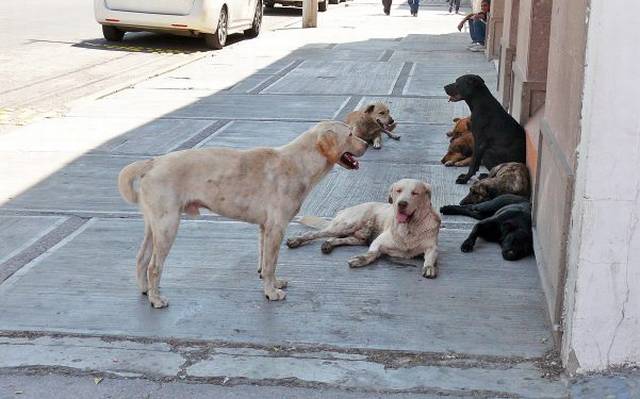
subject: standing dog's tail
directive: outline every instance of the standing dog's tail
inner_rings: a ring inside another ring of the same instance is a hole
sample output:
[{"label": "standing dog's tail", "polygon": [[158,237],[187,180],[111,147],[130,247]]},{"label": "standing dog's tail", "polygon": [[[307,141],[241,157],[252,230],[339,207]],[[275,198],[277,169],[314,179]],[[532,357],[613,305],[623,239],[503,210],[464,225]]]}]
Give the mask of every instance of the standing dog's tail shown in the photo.
[{"label": "standing dog's tail", "polygon": [[305,225],[319,230],[323,229],[329,225],[329,221],[326,220],[316,216],[305,216],[300,219],[300,223]]},{"label": "standing dog's tail", "polygon": [[135,180],[136,179],[141,177],[153,167],[153,159],[134,162],[128,165],[122,169],[118,177],[118,187],[121,194],[124,199],[132,203],[138,203],[138,194],[133,185]]}]

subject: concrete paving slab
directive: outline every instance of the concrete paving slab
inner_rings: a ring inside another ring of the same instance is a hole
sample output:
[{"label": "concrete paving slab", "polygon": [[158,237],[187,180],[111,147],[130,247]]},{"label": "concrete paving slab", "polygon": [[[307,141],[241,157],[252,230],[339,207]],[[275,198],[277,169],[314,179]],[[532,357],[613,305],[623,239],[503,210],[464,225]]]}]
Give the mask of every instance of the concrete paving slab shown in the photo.
[{"label": "concrete paving slab", "polygon": [[467,74],[475,74],[481,76],[489,88],[495,89],[497,86],[497,79],[494,68],[488,64],[481,68],[476,65],[468,65],[460,64],[435,67],[435,66],[416,63],[412,69],[406,84],[403,90],[403,95],[440,96],[446,96],[443,87],[448,84],[453,82],[459,76]]},{"label": "concrete paving slab", "polygon": [[48,337],[38,337],[33,339],[0,337],[0,369],[33,367],[60,367],[85,371],[98,371],[131,377],[136,376],[175,376],[186,359],[174,351],[167,343],[139,343],[127,341],[109,341],[98,338]]},{"label": "concrete paving slab", "polygon": [[384,54],[384,50],[380,49],[358,48],[360,49],[345,49],[333,47],[329,48],[310,48],[306,46],[300,49],[294,50],[287,58],[296,59],[314,60],[317,59],[322,60],[345,61],[368,62],[373,62],[380,61],[380,59]]},{"label": "concrete paving slab", "polygon": [[89,117],[67,117],[44,120],[26,127],[18,132],[0,136],[0,147],[5,151],[32,152],[58,152],[82,154],[88,151],[107,152],[125,154],[163,154],[172,150],[210,126],[216,121],[195,119],[183,120],[170,120],[143,118],[113,118],[107,123],[95,116]]},{"label": "concrete paving slab", "polygon": [[254,350],[242,351],[219,351],[208,359],[199,362],[187,369],[188,375],[199,377],[214,377],[223,378],[242,377],[256,380],[291,379],[335,385],[353,389],[422,391],[426,389],[465,392],[498,392],[530,398],[565,398],[565,386],[560,382],[551,383],[547,380],[540,378],[540,372],[533,363],[522,363],[511,367],[481,368],[473,367],[421,366],[394,368],[388,368],[384,365],[366,360],[347,360],[337,359],[329,355],[318,358],[273,357],[266,351]]},{"label": "concrete paving slab", "polygon": [[468,193],[468,185],[454,185],[455,180],[459,174],[464,172],[464,168],[446,168],[441,165],[418,164],[411,159],[410,163],[397,163],[389,165],[383,162],[377,162],[361,161],[359,171],[352,171],[337,167],[317,186],[304,203],[299,214],[333,217],[339,210],[368,201],[386,201],[389,187],[394,182],[403,178],[410,178],[421,179],[432,185],[432,202],[436,209],[444,205],[457,203]]},{"label": "concrete paving slab", "polygon": [[258,146],[274,147],[285,145],[316,124],[316,122],[297,122],[275,121],[233,121],[219,130],[217,133],[198,145],[198,147],[229,147],[243,149],[252,148]]},{"label": "concrete paving slab", "polygon": [[334,95],[341,94],[356,94],[387,95],[391,94],[395,83],[403,67],[403,63],[354,61],[340,61],[328,60],[316,61],[312,60],[304,62],[284,77],[263,91],[263,93],[276,94],[290,94],[313,93]]},{"label": "concrete paving slab", "polygon": [[0,240],[0,267],[6,261],[23,251],[34,243],[39,239],[63,223],[68,218],[57,216],[40,216],[36,217],[16,216],[0,216],[0,230],[2,233],[2,240]]},{"label": "concrete paving slab", "polygon": [[[194,119],[241,119],[258,120],[262,119],[299,120],[312,120],[331,119],[345,102],[348,98],[344,96],[334,96],[306,95],[302,96],[264,95],[259,96],[235,94],[215,95],[205,92],[177,90],[145,90],[135,90],[135,91],[107,97],[70,111],[70,116],[87,116],[104,115],[105,119],[120,117],[154,117]],[[133,108],[130,104],[137,104]],[[109,109],[108,114],[103,111]]]},{"label": "concrete paving slab", "polygon": [[445,94],[440,98],[421,98],[399,97],[381,97],[369,96],[363,97],[356,109],[370,103],[378,101],[385,102],[389,107],[395,120],[399,123],[419,123],[442,124],[450,124],[453,118],[463,115],[469,115],[469,111],[466,103],[462,102],[449,103]]},{"label": "concrete paving slab", "polygon": [[[42,211],[70,212],[79,211],[112,212],[120,211],[131,212],[137,212],[137,207],[127,203],[121,198],[117,188],[117,177],[120,170],[126,165],[137,160],[144,158],[140,156],[116,156],[104,154],[88,154],[72,160],[51,175],[19,194],[11,194],[11,198],[2,206],[6,209],[12,209]],[[31,155],[23,161],[30,166],[37,161],[47,162],[49,158],[49,153],[27,153]]]},{"label": "concrete paving slab", "polygon": [[[376,392],[371,391],[361,392],[352,392],[337,388],[317,386],[311,387],[272,386],[243,383],[231,384],[192,382],[174,382],[152,381],[141,379],[123,379],[106,377],[99,384],[95,384],[93,376],[79,376],[40,374],[0,374],[0,397],[16,399],[40,399],[99,398],[135,398],[168,399],[184,398],[195,399],[322,399],[330,398],[335,399],[433,399],[442,398],[441,394]],[[463,396],[446,394],[446,399],[462,399]]]},{"label": "concrete paving slab", "polygon": [[[243,223],[212,221],[184,221],[176,243],[167,261],[161,286],[172,303],[166,310],[154,310],[137,290],[134,279],[134,259],[143,231],[142,221],[129,219],[92,219],[58,246],[17,272],[0,286],[0,330],[18,330],[215,340],[266,345],[289,344],[327,345],[339,348],[363,348],[428,352],[452,352],[494,356],[539,357],[551,347],[549,331],[545,323],[545,310],[534,260],[504,262],[495,244],[480,243],[473,254],[463,254],[457,248],[468,232],[457,230],[442,230],[440,240],[440,275],[435,281],[421,278],[418,268],[396,265],[384,259],[365,269],[350,270],[345,263],[348,258],[365,250],[361,247],[342,248],[327,256],[319,254],[319,242],[296,250],[282,249],[278,274],[290,282],[287,300],[279,303],[265,301],[255,270],[257,261],[257,227]],[[288,234],[303,231],[303,226],[292,225]],[[243,316],[236,317],[240,308]]]}]

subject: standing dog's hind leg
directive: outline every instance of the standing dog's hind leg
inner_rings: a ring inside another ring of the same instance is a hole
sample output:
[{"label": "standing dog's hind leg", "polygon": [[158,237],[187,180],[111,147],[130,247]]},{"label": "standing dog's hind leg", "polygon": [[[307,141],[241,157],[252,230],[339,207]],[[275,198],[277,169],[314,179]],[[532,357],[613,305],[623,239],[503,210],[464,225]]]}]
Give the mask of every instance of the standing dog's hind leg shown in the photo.
[{"label": "standing dog's hind leg", "polygon": [[147,270],[148,288],[148,298],[151,304],[155,308],[162,308],[168,306],[168,300],[160,295],[159,288],[159,284],[163,269],[164,262],[174,242],[177,232],[180,220],[179,212],[175,212],[167,211],[167,213],[157,219],[152,221],[151,226],[153,237],[153,253]]},{"label": "standing dog's hind leg", "polygon": [[146,295],[148,290],[147,271],[153,250],[153,236],[151,227],[145,218],[145,228],[144,237],[136,259],[136,274],[138,286],[142,294]]},{"label": "standing dog's hind leg", "polygon": [[265,225],[264,252],[262,266],[262,276],[265,296],[270,300],[281,300],[286,298],[286,293],[281,289],[287,287],[287,280],[276,280],[275,272],[280,246],[282,242],[285,228],[278,225]]}]

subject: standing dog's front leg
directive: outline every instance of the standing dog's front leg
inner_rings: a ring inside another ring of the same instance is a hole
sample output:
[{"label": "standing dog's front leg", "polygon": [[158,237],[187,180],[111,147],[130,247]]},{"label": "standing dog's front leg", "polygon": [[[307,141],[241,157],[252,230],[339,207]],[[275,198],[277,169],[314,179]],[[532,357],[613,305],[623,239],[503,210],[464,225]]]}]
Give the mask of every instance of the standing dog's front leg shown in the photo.
[{"label": "standing dog's front leg", "polygon": [[474,146],[473,158],[470,165],[467,173],[459,175],[456,180],[456,184],[466,184],[474,174],[478,171],[481,164],[482,158],[486,149],[485,145],[481,146],[478,142],[480,140],[476,140]]},{"label": "standing dog's front leg", "polygon": [[281,300],[286,298],[286,293],[281,289],[287,286],[287,280],[277,280],[275,274],[280,246],[283,240],[285,228],[279,225],[267,224],[265,227],[261,274],[263,279],[264,293],[269,300]]},{"label": "standing dog's front leg", "polygon": [[436,278],[439,272],[437,264],[437,245],[435,245],[426,249],[424,255],[424,262],[422,270],[422,276],[426,278]]},{"label": "standing dog's front leg", "polygon": [[257,272],[261,279],[261,277],[263,260],[264,256],[265,234],[265,229],[264,225],[260,225],[259,228],[259,236],[258,241],[259,245],[258,262]]}]

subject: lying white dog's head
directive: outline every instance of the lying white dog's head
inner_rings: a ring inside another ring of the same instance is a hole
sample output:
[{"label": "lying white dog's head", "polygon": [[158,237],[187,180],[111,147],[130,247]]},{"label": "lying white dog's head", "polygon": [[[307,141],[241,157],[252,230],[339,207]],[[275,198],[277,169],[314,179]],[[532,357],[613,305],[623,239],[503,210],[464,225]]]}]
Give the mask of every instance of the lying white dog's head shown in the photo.
[{"label": "lying white dog's head", "polygon": [[312,130],[317,132],[316,148],[330,163],[339,165],[347,169],[359,169],[359,164],[357,158],[362,156],[366,152],[367,146],[367,142],[358,137],[353,133],[353,129],[347,124],[339,121],[323,121],[316,125]]},{"label": "lying white dog's head", "polygon": [[402,179],[392,184],[389,190],[389,203],[393,204],[396,221],[401,224],[406,223],[410,223],[415,219],[420,219],[420,216],[431,210],[431,186],[423,181],[412,179]]}]

